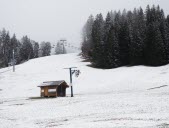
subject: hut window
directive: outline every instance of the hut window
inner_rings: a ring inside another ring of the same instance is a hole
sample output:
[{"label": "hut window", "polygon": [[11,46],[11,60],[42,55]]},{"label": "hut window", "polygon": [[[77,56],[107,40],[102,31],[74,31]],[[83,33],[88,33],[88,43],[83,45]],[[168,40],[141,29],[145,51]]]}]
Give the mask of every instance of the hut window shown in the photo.
[{"label": "hut window", "polygon": [[56,92],[56,89],[48,89],[48,92]]},{"label": "hut window", "polygon": [[42,94],[44,91],[44,89],[41,89]]}]

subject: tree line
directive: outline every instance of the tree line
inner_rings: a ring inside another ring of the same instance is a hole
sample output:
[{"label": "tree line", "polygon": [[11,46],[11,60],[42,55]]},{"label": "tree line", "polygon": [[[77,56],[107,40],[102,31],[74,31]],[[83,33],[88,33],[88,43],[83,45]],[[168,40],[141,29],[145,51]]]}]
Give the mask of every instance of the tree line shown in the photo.
[{"label": "tree line", "polygon": [[62,54],[66,54],[67,52],[65,47],[63,42],[62,44],[60,41],[58,41],[55,48],[55,54],[57,55]]},{"label": "tree line", "polygon": [[13,55],[14,53],[15,63],[18,64],[22,63],[30,59],[46,56],[49,56],[51,52],[51,43],[49,42],[41,42],[39,46],[39,43],[33,40],[32,40],[27,36],[23,36],[21,40],[19,40],[17,39],[15,34],[11,37],[8,30],[7,32],[4,28],[1,32],[0,30],[0,68],[9,66],[12,61],[13,57]]},{"label": "tree line", "polygon": [[122,12],[120,11],[117,12],[115,11],[108,12],[105,20],[100,12],[95,18],[91,15],[84,26],[83,31],[83,40],[81,50],[82,48],[82,55],[84,58],[89,60],[94,67],[107,69],[114,68],[122,66],[131,65],[138,65],[159,66],[164,65],[169,63],[169,15],[165,16],[163,9],[158,6],[154,6],[150,7],[149,4],[145,10],[145,12],[141,7],[137,9],[136,8],[132,11],[126,11],[125,8]]}]

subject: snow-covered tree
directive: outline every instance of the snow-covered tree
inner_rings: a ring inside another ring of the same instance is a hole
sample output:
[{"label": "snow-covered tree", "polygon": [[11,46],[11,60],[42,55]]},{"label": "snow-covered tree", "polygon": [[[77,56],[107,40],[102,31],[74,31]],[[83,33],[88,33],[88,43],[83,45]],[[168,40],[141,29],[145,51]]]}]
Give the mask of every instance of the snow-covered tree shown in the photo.
[{"label": "snow-covered tree", "polygon": [[10,61],[10,53],[11,45],[9,32],[7,32],[4,28],[1,32],[0,37],[0,57],[1,55],[0,65],[1,67],[5,67],[9,65],[8,64]]},{"label": "snow-covered tree", "polygon": [[11,39],[11,46],[12,44],[11,51],[11,58],[13,55],[13,49],[14,51],[14,55],[16,63],[17,64],[21,63],[20,62],[20,58],[21,60],[20,55],[20,51],[21,45],[19,41],[17,39],[15,33]]},{"label": "snow-covered tree", "polygon": [[33,47],[30,40],[27,36],[24,36],[21,40],[21,46],[20,53],[21,61],[25,61],[33,58]]},{"label": "snow-covered tree", "polygon": [[59,42],[58,42],[55,49],[55,53],[56,55],[61,54],[65,54],[66,52],[66,50],[63,44]]},{"label": "snow-covered tree", "polygon": [[102,14],[98,14],[96,17],[96,18],[93,25],[92,32],[92,37],[93,47],[91,51],[91,61],[94,66],[102,68],[105,68],[105,62],[104,64],[105,60],[104,55],[105,55],[104,50],[104,46],[105,44],[103,39],[104,35],[104,20]]},{"label": "snow-covered tree", "polygon": [[39,56],[39,43],[35,41],[32,40],[31,42],[33,46],[33,58],[38,58]]},{"label": "snow-covered tree", "polygon": [[[150,7],[149,4],[146,9],[145,14],[141,7],[138,9],[135,8],[133,11],[127,11],[125,10],[121,13],[119,10],[118,12],[114,11],[108,12],[105,22],[101,14],[97,15],[92,26],[92,32],[91,37],[92,45],[91,49],[89,53],[91,63],[96,67],[103,68],[110,68],[127,65],[138,65],[142,64],[151,65],[156,65],[156,66],[165,64],[169,62],[169,16],[165,17],[163,10],[158,6],[154,6]],[[84,44],[88,44],[87,38],[84,38]],[[90,31],[88,33],[90,36]],[[86,33],[83,35],[88,35]]]},{"label": "snow-covered tree", "polygon": [[92,32],[92,28],[94,21],[94,17],[91,15],[90,15],[86,23],[83,28],[82,35],[82,40],[83,38],[81,50],[82,50],[82,56],[87,59],[89,58],[89,53],[92,48],[92,34],[91,36]]},{"label": "snow-covered tree", "polygon": [[49,56],[51,52],[51,43],[49,42],[42,42],[40,45],[41,55],[39,56]]}]

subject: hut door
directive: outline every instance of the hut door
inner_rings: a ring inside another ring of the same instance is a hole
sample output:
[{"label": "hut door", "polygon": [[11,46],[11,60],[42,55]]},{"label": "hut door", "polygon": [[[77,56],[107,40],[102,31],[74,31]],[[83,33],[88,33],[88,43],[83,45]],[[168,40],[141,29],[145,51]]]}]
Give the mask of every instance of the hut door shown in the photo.
[{"label": "hut door", "polygon": [[65,88],[64,87],[60,85],[59,87],[58,85],[57,92],[57,96],[62,96],[60,97],[65,96],[64,94],[65,90],[64,92]]},{"label": "hut door", "polygon": [[45,87],[44,92],[44,96],[48,96],[48,89],[49,88]]}]

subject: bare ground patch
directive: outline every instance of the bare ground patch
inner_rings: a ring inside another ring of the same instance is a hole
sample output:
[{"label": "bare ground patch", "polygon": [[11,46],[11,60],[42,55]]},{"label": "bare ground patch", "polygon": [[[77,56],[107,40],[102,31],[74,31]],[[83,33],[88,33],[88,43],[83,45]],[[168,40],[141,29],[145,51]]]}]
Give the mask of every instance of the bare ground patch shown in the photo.
[{"label": "bare ground patch", "polygon": [[70,120],[66,119],[60,120],[53,119],[45,120],[47,119],[43,120],[44,121],[40,120],[42,121],[38,121],[34,124],[36,124],[43,128],[43,127],[46,128],[53,128],[66,124],[64,123]]},{"label": "bare ground patch", "polygon": [[164,123],[162,124],[157,126],[157,128],[169,128],[169,124],[168,123]]},{"label": "bare ground patch", "polygon": [[160,119],[148,118],[150,119],[138,118],[133,118],[127,117],[129,118],[125,117],[127,118],[117,118],[103,119],[97,120],[93,120],[93,122],[98,122],[111,121],[160,121]]},{"label": "bare ground patch", "polygon": [[169,86],[167,85],[162,85],[164,86],[160,86],[152,88],[146,89],[148,90],[152,90],[161,88]]}]

